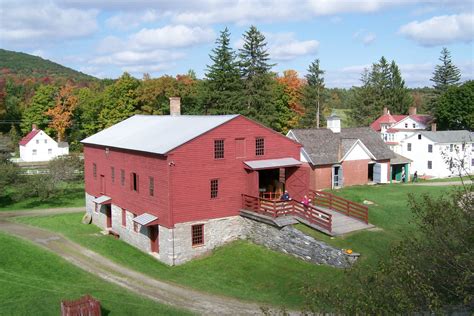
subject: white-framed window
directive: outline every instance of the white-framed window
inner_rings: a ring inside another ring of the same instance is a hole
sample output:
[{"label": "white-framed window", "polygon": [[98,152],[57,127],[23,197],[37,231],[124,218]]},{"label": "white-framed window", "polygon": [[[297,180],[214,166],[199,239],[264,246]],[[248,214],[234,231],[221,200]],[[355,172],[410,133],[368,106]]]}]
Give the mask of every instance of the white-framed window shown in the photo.
[{"label": "white-framed window", "polygon": [[37,155],[37,150],[35,149],[32,150],[32,155],[35,156]]},{"label": "white-framed window", "polygon": [[412,124],[413,128],[416,128],[416,124],[414,123]]},{"label": "white-framed window", "polygon": [[412,144],[411,143],[407,143],[407,151],[411,151],[412,149]]},{"label": "white-framed window", "polygon": [[44,139],[44,143],[47,144],[47,139]]},{"label": "white-framed window", "polygon": [[432,161],[428,161],[427,164],[428,169],[432,169]]},{"label": "white-framed window", "polygon": [[408,123],[405,123],[405,128],[408,128]]},{"label": "white-framed window", "polygon": [[454,144],[450,144],[449,147],[450,152],[453,152],[454,148]]},{"label": "white-framed window", "polygon": [[50,147],[48,150],[48,155],[52,155],[52,150]]},{"label": "white-framed window", "polygon": [[433,145],[432,144],[428,144],[428,152],[431,153],[433,152]]},{"label": "white-framed window", "polygon": [[36,142],[36,144],[39,144],[39,139],[37,139]]}]

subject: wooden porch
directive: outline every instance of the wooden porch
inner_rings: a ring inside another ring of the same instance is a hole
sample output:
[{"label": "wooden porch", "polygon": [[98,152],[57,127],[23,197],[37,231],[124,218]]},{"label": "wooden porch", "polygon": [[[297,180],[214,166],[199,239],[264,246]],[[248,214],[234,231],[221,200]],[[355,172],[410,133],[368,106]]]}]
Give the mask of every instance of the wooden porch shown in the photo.
[{"label": "wooden porch", "polygon": [[375,226],[368,223],[368,207],[339,197],[326,192],[311,191],[310,196],[313,204],[306,206],[295,200],[284,201],[273,199],[266,199],[243,194],[242,197],[242,207],[240,214],[245,217],[279,227],[300,223],[304,224],[328,235],[335,236],[346,234],[351,232],[370,228]]}]

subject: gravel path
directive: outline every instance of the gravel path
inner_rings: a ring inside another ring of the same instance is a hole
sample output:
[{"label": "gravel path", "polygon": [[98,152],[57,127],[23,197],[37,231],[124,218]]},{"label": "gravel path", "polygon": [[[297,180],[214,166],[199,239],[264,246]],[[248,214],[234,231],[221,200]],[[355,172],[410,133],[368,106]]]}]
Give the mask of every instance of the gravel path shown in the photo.
[{"label": "gravel path", "polygon": [[39,246],[55,253],[75,265],[88,272],[108,281],[128,289],[138,294],[159,302],[188,310],[197,314],[216,315],[253,315],[262,314],[259,304],[243,302],[236,299],[204,293],[167,282],[157,280],[122,266],[78,244],[71,241],[60,234],[35,227],[9,221],[9,218],[20,216],[36,216],[80,212],[84,211],[84,208],[64,208],[62,209],[54,209],[8,212],[0,212],[0,230],[27,240]]}]

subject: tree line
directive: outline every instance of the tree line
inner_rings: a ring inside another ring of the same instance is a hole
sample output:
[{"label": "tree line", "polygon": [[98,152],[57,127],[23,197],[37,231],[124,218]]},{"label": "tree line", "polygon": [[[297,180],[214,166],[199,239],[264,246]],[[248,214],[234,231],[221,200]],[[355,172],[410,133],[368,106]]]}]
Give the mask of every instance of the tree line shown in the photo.
[{"label": "tree line", "polygon": [[[285,134],[290,128],[320,127],[333,108],[346,109],[348,113],[346,124],[353,126],[367,126],[380,115],[384,107],[390,108],[391,113],[406,114],[409,106],[415,105],[421,110],[435,115],[443,128],[473,128],[472,101],[466,106],[465,98],[472,98],[472,82],[460,86],[460,70],[452,63],[447,48],[442,51],[441,64],[436,67],[433,77],[434,88],[407,89],[396,61],[388,62],[384,56],[361,74],[361,86],[349,89],[325,88],[325,72],[320,66],[320,60],[316,59],[309,65],[305,77],[301,78],[295,70],[285,70],[281,76],[274,72],[268,51],[265,37],[254,25],[243,34],[243,46],[237,50],[231,47],[229,30],[225,28],[216,40],[214,49],[210,53],[210,63],[206,68],[204,79],[197,79],[194,71],[174,77],[167,75],[152,79],[147,73],[140,80],[126,73],[116,80],[95,80],[78,84],[65,78],[42,80],[29,78],[21,80],[11,76],[3,76],[0,81],[0,132],[9,132],[14,142],[29,131],[33,123],[59,140],[68,140],[74,149],[80,150],[79,140],[138,113],[145,114],[164,115],[169,113],[169,97],[176,96],[182,97],[182,114],[242,114]],[[454,103],[457,110],[450,110]]]}]

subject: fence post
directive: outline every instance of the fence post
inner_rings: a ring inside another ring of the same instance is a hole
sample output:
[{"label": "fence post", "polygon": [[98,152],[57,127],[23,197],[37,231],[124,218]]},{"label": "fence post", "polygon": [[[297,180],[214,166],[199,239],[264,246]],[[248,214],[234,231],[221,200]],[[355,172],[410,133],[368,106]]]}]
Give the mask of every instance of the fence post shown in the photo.
[{"label": "fence post", "polygon": [[349,201],[346,201],[347,209],[347,213],[350,217],[351,212],[350,211],[350,205]]},{"label": "fence post", "polygon": [[333,209],[332,205],[333,203],[332,198],[332,194],[329,194],[329,208],[332,209]]}]

